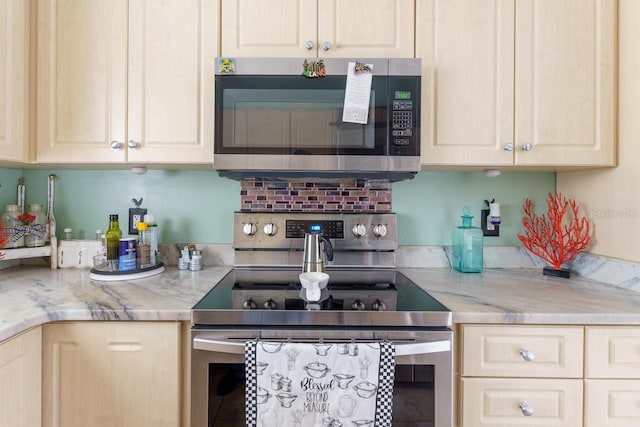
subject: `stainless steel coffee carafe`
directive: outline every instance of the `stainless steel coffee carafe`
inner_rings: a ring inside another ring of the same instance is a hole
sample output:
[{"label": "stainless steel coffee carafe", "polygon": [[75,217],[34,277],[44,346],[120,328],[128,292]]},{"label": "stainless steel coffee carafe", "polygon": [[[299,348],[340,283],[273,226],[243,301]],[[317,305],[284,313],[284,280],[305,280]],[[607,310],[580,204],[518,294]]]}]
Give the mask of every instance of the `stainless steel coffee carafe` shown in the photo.
[{"label": "stainless steel coffee carafe", "polygon": [[333,260],[333,248],[331,242],[327,238],[316,233],[305,233],[304,248],[302,272],[324,272],[324,258],[328,261]]}]

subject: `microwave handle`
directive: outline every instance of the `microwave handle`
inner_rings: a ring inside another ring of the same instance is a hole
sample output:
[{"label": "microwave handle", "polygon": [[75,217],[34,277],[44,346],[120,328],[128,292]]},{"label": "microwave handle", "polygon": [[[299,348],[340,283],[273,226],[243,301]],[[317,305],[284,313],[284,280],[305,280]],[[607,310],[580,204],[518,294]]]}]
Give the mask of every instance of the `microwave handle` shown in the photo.
[{"label": "microwave handle", "polygon": [[[451,350],[451,343],[448,339],[443,341],[423,342],[395,345],[396,356],[405,356],[436,353],[447,352]],[[236,342],[210,339],[197,337],[193,339],[193,349],[206,351],[236,354],[244,354],[245,343],[241,342]]]}]

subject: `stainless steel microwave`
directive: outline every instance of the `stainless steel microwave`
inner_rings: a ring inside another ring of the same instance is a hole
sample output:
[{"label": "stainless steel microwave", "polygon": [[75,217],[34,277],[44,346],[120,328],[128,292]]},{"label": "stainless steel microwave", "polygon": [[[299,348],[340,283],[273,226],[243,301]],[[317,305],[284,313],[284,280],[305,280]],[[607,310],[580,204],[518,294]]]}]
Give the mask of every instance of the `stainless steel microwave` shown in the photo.
[{"label": "stainless steel microwave", "polygon": [[[386,178],[394,181],[411,178],[420,168],[420,113],[421,59],[339,59],[253,58],[216,58],[214,167],[220,175],[238,179],[245,177],[343,177]],[[359,123],[344,118],[346,87],[354,73],[371,73],[371,78],[354,91],[348,90],[349,104],[359,101],[362,115]]]}]

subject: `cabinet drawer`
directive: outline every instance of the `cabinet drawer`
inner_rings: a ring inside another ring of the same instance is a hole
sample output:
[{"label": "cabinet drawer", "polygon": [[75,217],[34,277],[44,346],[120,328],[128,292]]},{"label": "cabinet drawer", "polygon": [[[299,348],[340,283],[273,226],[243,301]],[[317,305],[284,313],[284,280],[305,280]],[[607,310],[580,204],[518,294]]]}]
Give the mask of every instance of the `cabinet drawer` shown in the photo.
[{"label": "cabinet drawer", "polygon": [[462,376],[508,377],[527,377],[548,378],[552,377],[583,378],[583,327],[493,326],[464,326],[462,330],[463,343]]},{"label": "cabinet drawer", "polygon": [[640,426],[640,380],[585,380],[585,427],[635,427]]},{"label": "cabinet drawer", "polygon": [[[462,427],[515,427],[519,426],[536,427],[574,427],[582,425],[582,410],[583,388],[582,380],[536,379],[463,378],[461,382],[462,396]],[[530,410],[529,415],[525,415],[526,410]]]},{"label": "cabinet drawer", "polygon": [[640,379],[640,328],[636,327],[587,327],[585,341],[586,351],[585,355],[586,373],[586,378],[633,378]]}]

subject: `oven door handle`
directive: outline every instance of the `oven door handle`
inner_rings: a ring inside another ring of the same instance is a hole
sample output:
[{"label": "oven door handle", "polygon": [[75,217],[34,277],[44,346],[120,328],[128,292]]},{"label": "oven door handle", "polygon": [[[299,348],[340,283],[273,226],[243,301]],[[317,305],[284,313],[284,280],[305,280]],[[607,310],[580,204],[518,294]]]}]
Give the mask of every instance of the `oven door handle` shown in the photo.
[{"label": "oven door handle", "polygon": [[[427,354],[446,352],[451,351],[451,340],[441,340],[443,341],[419,342],[408,344],[395,345],[396,356],[405,356]],[[224,353],[239,354],[244,354],[245,346],[244,342],[238,342],[218,340],[197,337],[193,339],[193,349],[199,350]]]},{"label": "oven door handle", "polygon": [[244,354],[245,350],[245,346],[244,342],[238,342],[219,340],[210,339],[198,337],[194,337],[193,340],[193,349],[214,352],[236,354]]}]

